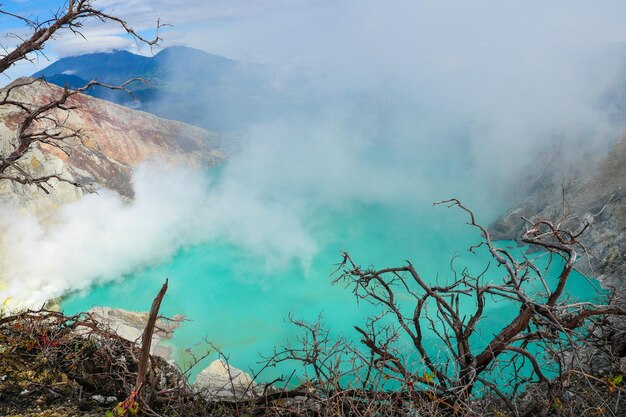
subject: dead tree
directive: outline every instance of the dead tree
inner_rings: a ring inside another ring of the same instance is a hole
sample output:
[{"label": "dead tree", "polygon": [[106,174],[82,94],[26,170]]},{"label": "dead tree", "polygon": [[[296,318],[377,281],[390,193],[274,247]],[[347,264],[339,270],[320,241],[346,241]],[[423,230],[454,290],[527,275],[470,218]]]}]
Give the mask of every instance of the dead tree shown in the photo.
[{"label": "dead tree", "polygon": [[[4,90],[0,99],[0,108],[12,107],[20,114],[15,136],[9,140],[9,145],[0,156],[0,180],[7,180],[26,185],[35,185],[48,194],[52,179],[77,186],[81,185],[57,173],[41,176],[35,176],[25,167],[17,163],[31,150],[38,145],[50,146],[68,154],[71,150],[70,142],[74,139],[82,139],[82,133],[80,129],[69,128],[66,124],[69,112],[76,108],[77,104],[72,98],[95,86],[130,92],[127,87],[131,82],[143,80],[132,79],[120,85],[108,85],[92,80],[80,88],[69,88],[67,84],[61,91],[50,88],[50,97],[41,102],[35,100],[31,101],[17,98],[19,90],[33,83],[45,82],[45,80],[29,80],[15,82]],[[0,4],[0,14],[13,18],[30,34],[24,37],[9,33],[7,37],[17,39],[17,45],[10,47],[0,46],[5,52],[0,58],[0,73],[5,73],[11,66],[20,61],[31,60],[38,54],[42,55],[45,43],[64,34],[84,37],[81,31],[86,23],[96,20],[116,23],[138,42],[151,46],[157,44],[160,40],[158,30],[162,25],[157,21],[156,36],[151,40],[140,35],[125,21],[93,6],[93,0],[68,0],[48,17],[43,19],[35,19],[13,13]]]},{"label": "dead tree", "polygon": [[[590,225],[586,221],[577,231],[563,230],[559,225],[546,220],[532,222],[522,236],[523,242],[548,253],[558,267],[558,279],[550,285],[543,272],[526,256],[520,258],[493,243],[487,229],[476,222],[473,212],[455,198],[437,203],[460,208],[469,216],[468,224],[481,232],[483,242],[469,249],[473,252],[480,247],[486,248],[497,268],[486,268],[481,274],[471,275],[467,269],[457,273],[453,266],[452,278],[441,285],[433,282],[432,278],[423,278],[411,262],[401,266],[382,269],[360,268],[346,252],[338,269],[339,276],[334,282],[350,286],[358,300],[365,301],[381,308],[387,319],[385,331],[371,322],[365,327],[355,326],[363,344],[374,357],[374,370],[400,383],[403,390],[419,395],[425,393],[454,408],[459,404],[468,404],[477,385],[481,385],[508,401],[512,397],[511,392],[498,386],[486,377],[487,372],[509,365],[513,372],[512,390],[533,381],[544,383],[549,389],[555,375],[547,373],[542,364],[542,357],[533,346],[541,346],[542,351],[553,355],[552,360],[558,364],[557,374],[567,368],[563,353],[576,351],[578,341],[585,336],[580,330],[586,321],[613,315],[626,315],[626,311],[615,306],[571,301],[564,294],[567,282],[573,271],[580,250],[584,250],[578,239]],[[490,301],[505,301],[515,312],[514,317],[493,335],[479,334],[478,324],[484,317],[486,304]],[[410,343],[410,351],[394,348],[394,343],[401,339]],[[410,365],[416,357],[423,366],[419,371]],[[531,370],[527,378],[520,371],[524,362]],[[475,341],[480,337],[484,340],[481,348]]]}]

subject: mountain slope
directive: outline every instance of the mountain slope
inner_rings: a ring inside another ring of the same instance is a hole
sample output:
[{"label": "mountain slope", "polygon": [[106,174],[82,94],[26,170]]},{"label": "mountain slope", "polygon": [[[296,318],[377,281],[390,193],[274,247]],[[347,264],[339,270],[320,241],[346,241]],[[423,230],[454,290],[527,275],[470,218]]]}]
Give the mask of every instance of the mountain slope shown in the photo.
[{"label": "mountain slope", "polygon": [[[95,53],[86,55],[64,58],[54,63],[33,75],[37,77],[55,75],[60,74],[75,75],[88,80],[96,78],[104,82],[113,83],[120,83],[126,81],[126,75],[130,72],[137,72],[142,75],[150,74],[154,66],[151,58],[133,54],[126,51],[115,51],[110,53]],[[106,72],[102,71],[106,68]]]},{"label": "mountain slope", "polygon": [[[82,141],[77,140],[69,144],[72,151],[68,156],[54,148],[43,145],[32,150],[29,156],[20,162],[39,175],[61,173],[69,178],[99,188],[108,188],[127,198],[132,197],[131,171],[140,163],[151,158],[194,166],[210,166],[223,161],[232,144],[222,135],[182,123],[163,119],[81,94],[73,97],[68,104],[77,107],[67,114],[67,127],[83,129]],[[23,186],[4,181],[0,185],[0,198],[4,201],[11,201],[19,206],[25,206],[36,212],[44,212],[48,209],[80,198],[82,191],[64,183],[56,185],[54,192],[46,196],[34,187]],[[61,93],[61,89],[42,82],[15,88],[11,98],[42,103]],[[14,108],[0,108],[0,147],[7,150],[9,140],[14,134],[20,116]]]},{"label": "mountain slope", "polygon": [[44,77],[51,83],[62,86],[67,82],[73,83],[95,79],[108,84],[120,84],[134,77],[141,77],[149,84],[135,83],[130,87],[138,101],[133,103],[127,93],[96,88],[88,93],[93,96],[152,113],[156,115],[214,129],[227,129],[239,126],[247,121],[248,115],[256,113],[251,108],[260,108],[263,104],[256,104],[268,84],[258,67],[241,64],[232,60],[191,48],[179,46],[164,49],[152,57],[139,56],[126,51],[88,54],[74,57],[63,58],[32,76]]},{"label": "mountain slope", "polygon": [[[552,170],[548,167],[559,166],[555,161],[545,164],[536,178],[523,180],[528,186],[526,195],[491,227],[495,239],[509,239],[513,236],[519,236],[526,225],[525,219],[535,219],[542,218],[562,222],[562,229],[579,230],[584,220],[588,221],[591,225],[580,238],[587,253],[581,250],[579,255],[585,255],[577,264],[577,269],[592,277],[600,279],[605,286],[613,286],[622,290],[626,288],[626,138],[614,144],[605,156],[597,160],[592,158],[580,162],[576,170],[565,173],[558,169]],[[616,293],[624,295],[623,290]],[[558,154],[553,157],[558,159]]]}]

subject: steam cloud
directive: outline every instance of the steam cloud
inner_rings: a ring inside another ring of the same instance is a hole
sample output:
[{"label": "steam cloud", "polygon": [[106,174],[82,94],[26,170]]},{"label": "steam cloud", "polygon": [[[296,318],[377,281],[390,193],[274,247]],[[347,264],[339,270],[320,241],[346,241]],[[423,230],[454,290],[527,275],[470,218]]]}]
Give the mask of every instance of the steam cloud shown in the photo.
[{"label": "steam cloud", "polygon": [[355,202],[418,204],[456,195],[476,209],[493,216],[502,206],[500,202],[528,163],[537,157],[546,143],[575,149],[562,158],[574,158],[582,145],[603,150],[624,126],[613,117],[614,103],[608,91],[615,87],[621,72],[624,5],[620,2],[594,4],[583,2],[410,2],[356,1],[320,2],[318,7],[305,7],[305,2],[292,2],[255,17],[247,15],[180,39],[188,44],[236,58],[242,57],[275,65],[272,87],[282,102],[259,122],[245,127],[248,139],[243,151],[226,165],[218,182],[203,173],[148,164],[137,170],[134,179],[136,198],[130,204],[105,191],[60,209],[52,224],[42,225],[34,216],[13,220],[8,210],[0,214],[6,230],[0,270],[9,287],[0,293],[0,299],[11,297],[32,306],[71,290],[80,290],[170,258],[179,248],[215,239],[226,240],[266,259],[271,267],[296,260],[306,266],[321,245],[313,236],[316,212],[344,208]]},{"label": "steam cloud", "polygon": [[[116,194],[104,191],[98,195],[88,195],[79,201],[61,208],[50,225],[44,225],[34,216],[25,217],[17,221],[4,221],[5,233],[1,265],[2,279],[8,282],[8,288],[0,293],[1,300],[13,299],[9,307],[41,305],[50,298],[62,295],[68,291],[85,289],[94,283],[115,279],[136,269],[165,261],[183,246],[215,239],[223,239],[248,249],[255,255],[264,256],[270,261],[285,262],[296,256],[303,262],[317,249],[296,217],[274,204],[246,198],[246,190],[237,190],[236,185],[228,189],[212,183],[202,172],[163,168],[163,164],[148,164],[137,169],[134,179],[136,198],[130,205],[122,201]],[[5,210],[2,219],[11,218]],[[157,177],[161,178],[157,184],[152,179]]]},{"label": "steam cloud", "polygon": [[126,203],[114,192],[104,190],[62,207],[45,222],[30,214],[16,219],[15,211],[6,206],[0,213],[0,226],[4,231],[0,261],[1,279],[9,285],[0,292],[0,301],[10,300],[9,307],[39,307],[48,300],[71,291],[88,289],[92,285],[117,279],[136,270],[167,261],[182,247],[217,240],[224,241],[242,248],[252,256],[261,257],[268,268],[277,268],[295,261],[307,268],[321,243],[312,237],[321,220],[316,217],[321,211],[346,210],[354,203],[383,203],[394,199],[401,204],[414,203],[431,195],[432,183],[419,180],[416,170],[411,176],[406,166],[382,166],[377,163],[376,145],[350,132],[344,121],[327,121],[321,127],[309,121],[299,120],[292,125],[278,124],[260,126],[251,130],[244,150],[227,163],[217,179],[201,171],[168,166],[160,161],[147,162],[136,170],[133,177],[135,199]]}]

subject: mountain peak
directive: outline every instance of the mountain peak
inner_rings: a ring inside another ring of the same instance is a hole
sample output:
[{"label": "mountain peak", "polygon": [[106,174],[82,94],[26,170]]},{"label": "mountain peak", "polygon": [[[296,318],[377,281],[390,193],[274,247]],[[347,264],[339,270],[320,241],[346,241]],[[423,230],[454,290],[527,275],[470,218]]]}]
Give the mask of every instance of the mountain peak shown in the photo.
[{"label": "mountain peak", "polygon": [[[44,77],[50,82],[62,87],[67,83],[72,87],[78,87],[93,79],[112,85],[119,85],[133,78],[143,78],[148,84],[136,83],[130,86],[137,100],[131,103],[126,92],[95,88],[89,90],[89,95],[136,108],[158,115],[214,129],[222,129],[242,125],[241,110],[250,104],[251,91],[258,88],[263,82],[252,65],[240,65],[237,61],[185,46],[172,46],[162,50],[153,56],[143,56],[120,50],[63,58],[35,74],[36,77]],[[232,111],[237,118],[230,118],[225,114]],[[251,111],[246,113],[257,114]]]}]

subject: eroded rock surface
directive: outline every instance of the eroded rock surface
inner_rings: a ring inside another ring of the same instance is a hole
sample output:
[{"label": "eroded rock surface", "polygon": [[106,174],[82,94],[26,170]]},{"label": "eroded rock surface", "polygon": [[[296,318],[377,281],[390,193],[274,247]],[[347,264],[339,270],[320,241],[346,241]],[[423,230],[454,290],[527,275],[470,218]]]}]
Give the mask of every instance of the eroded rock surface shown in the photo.
[{"label": "eroded rock surface", "polygon": [[[141,162],[151,159],[157,159],[168,163],[202,167],[214,165],[223,161],[232,147],[232,141],[217,133],[175,121],[162,119],[146,113],[80,94],[68,99],[68,106],[76,108],[68,112],[58,111],[53,114],[69,128],[82,130],[81,139],[71,139],[67,144],[69,155],[54,147],[47,145],[36,146],[20,163],[23,168],[37,176],[55,173],[95,189],[108,188],[127,198],[132,198],[131,171]],[[68,184],[51,182],[55,191],[48,195],[33,186],[28,186],[2,181],[0,185],[0,199],[39,214],[43,214],[60,205],[77,200],[84,192]],[[35,104],[42,104],[59,97],[63,91],[58,87],[39,81],[13,89],[10,99]],[[13,149],[15,132],[23,115],[15,106],[1,106],[0,111],[0,151],[5,154]],[[29,79],[19,79],[11,84],[26,83]]]},{"label": "eroded rock surface", "polygon": [[614,145],[608,154],[599,160],[589,160],[589,166],[582,167],[578,173],[574,172],[569,176],[557,171],[549,172],[539,176],[530,184],[528,193],[506,214],[490,227],[495,239],[508,239],[519,238],[526,223],[523,218],[531,220],[541,218],[562,222],[562,227],[578,231],[586,218],[592,224],[580,239],[589,254],[577,263],[577,269],[590,276],[600,279],[604,285],[616,287],[618,296],[625,294],[626,286],[626,140],[623,139]]}]

